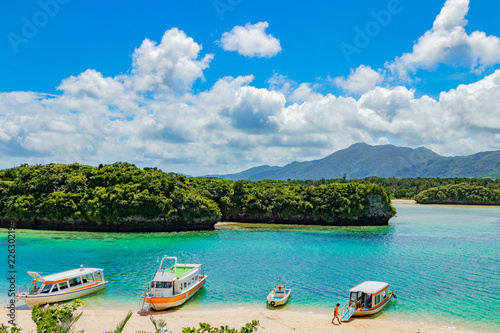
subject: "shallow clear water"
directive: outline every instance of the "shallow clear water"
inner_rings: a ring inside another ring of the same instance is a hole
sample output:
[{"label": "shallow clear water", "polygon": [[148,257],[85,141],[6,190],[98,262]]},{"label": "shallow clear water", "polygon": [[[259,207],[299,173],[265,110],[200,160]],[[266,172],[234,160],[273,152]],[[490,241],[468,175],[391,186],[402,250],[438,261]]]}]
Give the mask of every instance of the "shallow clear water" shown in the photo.
[{"label": "shallow clear water", "polygon": [[[202,263],[208,278],[207,285],[184,306],[192,308],[223,306],[264,307],[267,294],[280,277],[293,291],[287,310],[330,311],[336,302],[347,301],[349,288],[366,280],[388,281],[399,297],[380,315],[386,318],[429,322],[447,326],[463,326],[485,331],[500,331],[497,308],[500,304],[500,207],[416,205],[401,204],[396,206],[399,214],[385,227],[294,227],[259,225],[246,228],[239,226],[224,226],[212,232],[130,234],[16,230],[17,285],[27,284],[32,280],[25,272],[31,270],[48,274],[77,267],[84,262],[86,266],[103,268],[110,284],[103,293],[83,298],[88,307],[138,308],[143,285],[148,283],[164,254],[178,257],[179,263]],[[5,254],[4,267],[7,267],[7,241],[6,230],[2,228],[0,236],[0,252]],[[0,301],[7,298],[8,281],[3,277],[0,281]]]}]

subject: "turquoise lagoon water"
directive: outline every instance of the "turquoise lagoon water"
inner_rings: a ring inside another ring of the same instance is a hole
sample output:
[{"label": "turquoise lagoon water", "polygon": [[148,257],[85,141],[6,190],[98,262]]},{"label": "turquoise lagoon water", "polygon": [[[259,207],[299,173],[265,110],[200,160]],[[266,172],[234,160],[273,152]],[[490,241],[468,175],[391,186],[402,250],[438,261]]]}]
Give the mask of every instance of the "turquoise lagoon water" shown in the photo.
[{"label": "turquoise lagoon water", "polygon": [[[280,276],[293,289],[291,301],[286,307],[291,310],[319,312],[330,312],[336,302],[347,302],[349,288],[366,280],[388,281],[398,297],[380,316],[391,319],[433,323],[437,325],[467,327],[480,331],[500,331],[499,311],[500,301],[500,207],[416,205],[401,204],[396,206],[399,214],[390,221],[390,225],[382,227],[304,227],[260,225],[247,228],[240,225],[223,227],[209,232],[134,234],[16,230],[16,264],[18,285],[27,284],[32,280],[25,272],[31,270],[48,274],[77,267],[84,262],[86,266],[104,268],[109,282],[107,289],[99,294],[84,298],[87,307],[138,309],[140,293],[153,274],[164,254],[178,257],[180,263],[202,263],[208,278],[207,285],[184,306],[191,308],[232,307],[266,308],[265,297]],[[6,229],[2,229],[0,251],[6,257],[3,266],[7,267]],[[2,305],[7,297],[8,282],[4,277],[0,282]]]}]

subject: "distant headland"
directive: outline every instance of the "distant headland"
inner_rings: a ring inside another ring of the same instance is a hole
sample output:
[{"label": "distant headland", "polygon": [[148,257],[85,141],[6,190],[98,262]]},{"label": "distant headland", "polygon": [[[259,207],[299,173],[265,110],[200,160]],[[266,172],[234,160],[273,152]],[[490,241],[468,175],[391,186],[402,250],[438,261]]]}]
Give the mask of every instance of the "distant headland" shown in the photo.
[{"label": "distant headland", "polygon": [[481,152],[472,155],[449,157],[440,155],[424,147],[420,147],[416,149],[391,145],[382,145],[372,146],[365,143],[356,143],[345,149],[339,150],[324,158],[312,161],[293,162],[281,167],[264,165],[255,167],[238,173],[223,175],[213,175],[217,177],[232,180],[253,180],[270,179],[285,180],[289,179],[306,180],[335,179],[345,176],[347,179],[372,177],[421,178],[453,178],[457,177],[464,178],[472,177],[493,179],[500,178],[500,151]]}]

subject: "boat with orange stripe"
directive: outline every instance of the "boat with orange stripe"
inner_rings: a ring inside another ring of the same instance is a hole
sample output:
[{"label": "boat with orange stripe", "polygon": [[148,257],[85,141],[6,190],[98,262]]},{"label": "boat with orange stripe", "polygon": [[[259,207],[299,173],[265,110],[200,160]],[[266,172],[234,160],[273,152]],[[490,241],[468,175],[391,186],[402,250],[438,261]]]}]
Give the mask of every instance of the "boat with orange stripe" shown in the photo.
[{"label": "boat with orange stripe", "polygon": [[[203,271],[202,264],[177,264],[177,257],[169,257],[165,255],[161,261],[160,266],[151,282],[143,293],[141,297],[143,301],[141,313],[145,313],[151,309],[156,310],[163,310],[181,305],[190,299],[205,284],[207,277]],[[167,267],[163,264],[166,260],[171,262],[173,259],[173,265]]]},{"label": "boat with orange stripe", "polygon": [[389,290],[389,284],[384,282],[372,281],[366,281],[350,289],[350,299],[342,317],[342,321],[347,321],[352,316],[363,316],[375,314],[382,310],[390,301],[392,297],[396,298],[394,292]]},{"label": "boat with orange stripe", "polygon": [[37,272],[28,272],[29,275],[33,277],[32,283],[28,286],[19,288],[19,293],[15,296],[19,300],[23,300],[27,305],[31,307],[37,304],[41,305],[71,300],[85,296],[89,294],[97,292],[105,288],[108,282],[104,277],[103,269],[97,268],[84,268],[82,264],[79,269],[75,269],[44,276]]}]

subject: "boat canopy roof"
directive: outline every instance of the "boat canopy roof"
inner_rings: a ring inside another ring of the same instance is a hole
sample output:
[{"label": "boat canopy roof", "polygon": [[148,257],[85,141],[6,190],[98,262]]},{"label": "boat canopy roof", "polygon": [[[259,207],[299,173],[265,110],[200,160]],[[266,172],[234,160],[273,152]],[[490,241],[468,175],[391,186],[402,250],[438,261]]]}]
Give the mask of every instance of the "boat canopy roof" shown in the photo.
[{"label": "boat canopy roof", "polygon": [[176,276],[174,273],[174,272],[163,270],[162,271],[158,271],[155,275],[153,281],[164,282],[172,281],[175,280]]},{"label": "boat canopy roof", "polygon": [[[77,268],[79,269],[74,269],[66,271],[43,276],[40,278],[36,278],[34,275],[30,274],[31,275],[38,281],[49,282],[47,283],[53,282],[60,281],[88,274],[90,274],[103,269],[97,268]],[[36,273],[34,272],[28,272],[31,273]]]},{"label": "boat canopy roof", "polygon": [[162,269],[157,271],[153,280],[154,281],[172,281],[176,279],[176,278],[181,279],[185,275],[198,268],[202,266],[202,264],[177,264],[174,271],[174,266],[166,269]]},{"label": "boat canopy roof", "polygon": [[370,281],[366,281],[354,287],[349,290],[351,292],[361,292],[369,294],[374,294],[388,287],[389,285],[390,284],[384,282]]}]

